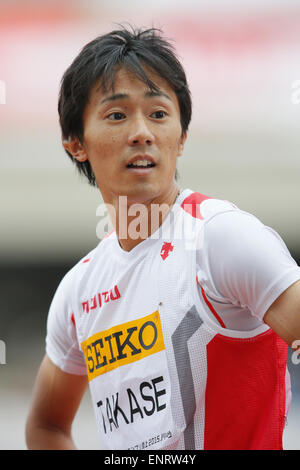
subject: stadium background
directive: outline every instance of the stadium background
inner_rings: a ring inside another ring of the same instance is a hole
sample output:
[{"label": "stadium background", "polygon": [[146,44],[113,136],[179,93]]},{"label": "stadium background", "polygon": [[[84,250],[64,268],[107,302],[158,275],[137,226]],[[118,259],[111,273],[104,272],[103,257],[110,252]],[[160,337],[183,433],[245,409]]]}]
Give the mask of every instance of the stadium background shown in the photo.
[{"label": "stadium background", "polygon": [[[97,244],[96,227],[99,220],[95,212],[101,201],[99,193],[80,178],[61,147],[57,115],[57,94],[62,73],[86,42],[122,23],[163,28],[166,36],[172,39],[186,70],[193,96],[193,119],[184,155],[179,162],[180,185],[194,189],[206,194],[230,200],[240,207],[253,213],[280,233],[296,260],[300,265],[299,214],[300,190],[299,130],[300,106],[295,87],[300,79],[300,6],[298,0],[245,0],[238,2],[227,0],[154,0],[150,2],[134,0],[97,0],[32,1],[0,0],[0,227],[1,234],[0,257],[0,339],[6,343],[6,364],[0,364],[0,449],[25,449],[24,426],[34,378],[44,351],[45,326],[49,305],[60,279],[73,264]],[[292,364],[290,351],[289,364],[294,395],[292,407],[284,439],[286,449],[300,449],[300,365]],[[98,447],[88,392],[74,422],[74,436],[79,449],[90,449]]]}]

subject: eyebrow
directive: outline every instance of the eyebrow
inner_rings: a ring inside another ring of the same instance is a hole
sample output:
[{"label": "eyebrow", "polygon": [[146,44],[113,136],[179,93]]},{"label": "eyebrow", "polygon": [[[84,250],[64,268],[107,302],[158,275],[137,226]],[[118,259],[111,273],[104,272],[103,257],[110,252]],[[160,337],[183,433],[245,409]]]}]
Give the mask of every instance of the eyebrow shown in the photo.
[{"label": "eyebrow", "polygon": [[[109,96],[105,98],[101,101],[101,105],[107,102],[111,102],[113,101],[130,99],[130,95],[123,93],[117,93]],[[145,93],[145,97],[147,98],[160,97],[164,97],[171,101],[172,101],[169,95],[162,91],[158,90],[159,91],[150,90]]]}]

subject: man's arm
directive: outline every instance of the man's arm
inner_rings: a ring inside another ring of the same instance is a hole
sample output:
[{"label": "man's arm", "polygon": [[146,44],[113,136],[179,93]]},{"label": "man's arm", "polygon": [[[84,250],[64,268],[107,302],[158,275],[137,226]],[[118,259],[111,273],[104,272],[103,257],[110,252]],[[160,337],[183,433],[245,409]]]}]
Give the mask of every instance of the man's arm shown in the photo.
[{"label": "man's arm", "polygon": [[[297,349],[297,344],[299,347],[300,341],[300,281],[297,281],[282,293],[273,303],[264,316],[264,322],[269,326],[293,349]],[[298,339],[298,344],[295,343]]]},{"label": "man's arm", "polygon": [[66,373],[61,370],[45,355],[39,370],[36,381],[33,394],[33,398],[26,424],[26,441],[28,449],[32,450],[36,449],[47,450],[45,449],[68,450],[76,449],[71,434],[71,426],[76,413],[88,384],[87,377],[82,375],[75,375]]}]

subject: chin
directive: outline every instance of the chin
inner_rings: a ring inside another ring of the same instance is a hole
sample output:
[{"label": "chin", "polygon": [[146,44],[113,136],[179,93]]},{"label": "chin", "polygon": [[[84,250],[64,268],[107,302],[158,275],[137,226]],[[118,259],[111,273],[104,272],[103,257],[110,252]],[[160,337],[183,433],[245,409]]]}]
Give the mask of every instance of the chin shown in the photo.
[{"label": "chin", "polygon": [[133,187],[129,188],[128,189],[127,193],[123,194],[127,196],[129,202],[134,203],[146,203],[146,202],[159,196],[161,192],[161,188],[158,187],[157,184],[151,184],[148,183],[144,184],[138,184]]}]

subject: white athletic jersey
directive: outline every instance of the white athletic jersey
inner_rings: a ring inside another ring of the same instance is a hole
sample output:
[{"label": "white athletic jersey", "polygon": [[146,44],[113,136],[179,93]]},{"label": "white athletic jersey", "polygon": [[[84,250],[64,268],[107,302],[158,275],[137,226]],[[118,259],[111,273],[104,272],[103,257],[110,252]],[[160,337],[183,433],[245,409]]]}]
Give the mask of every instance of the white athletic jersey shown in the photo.
[{"label": "white athletic jersey", "polygon": [[284,290],[300,278],[300,269],[292,258],[280,237],[256,218],[226,201],[217,200],[184,189],[158,231],[128,252],[121,249],[115,231],[101,241],[97,247],[67,273],[57,290],[50,308],[47,327],[46,351],[51,360],[64,371],[75,374],[87,374],[100,438],[98,447],[107,449],[281,449],[284,423],[290,400],[289,376],[286,370],[287,345],[261,321],[269,307]]}]

